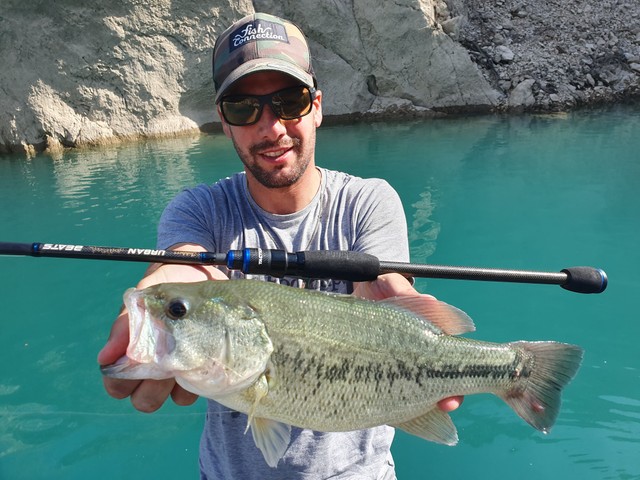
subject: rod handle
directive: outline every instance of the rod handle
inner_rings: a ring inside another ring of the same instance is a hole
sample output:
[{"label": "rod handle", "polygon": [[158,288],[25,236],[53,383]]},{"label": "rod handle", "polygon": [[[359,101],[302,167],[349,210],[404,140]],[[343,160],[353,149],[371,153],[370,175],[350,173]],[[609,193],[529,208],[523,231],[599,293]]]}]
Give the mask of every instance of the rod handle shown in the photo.
[{"label": "rod handle", "polygon": [[380,274],[380,262],[378,258],[372,255],[360,252],[352,251],[305,251],[297,253],[300,258],[305,276],[312,278],[339,278],[344,280],[358,282],[375,280]]},{"label": "rod handle", "polygon": [[603,270],[590,267],[569,267],[560,271],[567,274],[567,279],[565,283],[561,285],[562,288],[573,292],[590,294],[591,293],[602,293],[606,288],[608,284],[608,279],[606,274]]},{"label": "rod handle", "polygon": [[282,277],[287,275],[308,278],[331,278],[357,282],[375,280],[380,273],[380,261],[373,255],[352,251],[331,251],[327,250],[311,251],[301,251],[294,253],[289,253],[283,250],[275,250],[255,248],[246,248],[246,249],[229,251],[227,255],[227,267],[232,270],[240,270],[246,274],[268,274],[273,276]]}]

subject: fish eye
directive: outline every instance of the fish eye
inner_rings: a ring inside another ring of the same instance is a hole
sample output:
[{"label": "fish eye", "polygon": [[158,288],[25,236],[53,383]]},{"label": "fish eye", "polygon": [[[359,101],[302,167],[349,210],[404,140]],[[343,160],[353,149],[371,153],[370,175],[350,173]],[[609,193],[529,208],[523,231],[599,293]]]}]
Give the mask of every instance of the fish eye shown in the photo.
[{"label": "fish eye", "polygon": [[188,310],[188,304],[184,300],[180,299],[172,299],[167,303],[165,310],[166,315],[170,318],[174,320],[178,320],[182,318],[187,314]]}]

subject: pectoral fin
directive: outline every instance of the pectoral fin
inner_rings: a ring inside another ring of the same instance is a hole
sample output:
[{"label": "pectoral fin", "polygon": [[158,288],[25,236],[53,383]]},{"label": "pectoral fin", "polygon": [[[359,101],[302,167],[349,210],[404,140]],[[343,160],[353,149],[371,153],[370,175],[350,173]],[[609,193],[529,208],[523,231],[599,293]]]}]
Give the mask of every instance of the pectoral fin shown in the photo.
[{"label": "pectoral fin", "polygon": [[290,442],[291,426],[277,421],[264,418],[257,416],[260,403],[269,393],[269,379],[266,373],[257,380],[253,386],[253,391],[254,399],[253,404],[248,414],[248,422],[247,429],[250,427],[255,444],[262,452],[266,462],[270,467],[276,467],[280,459],[284,454]]},{"label": "pectoral fin", "polygon": [[248,422],[247,426],[245,430],[245,434],[251,425],[256,413],[256,411],[262,399],[268,395],[269,391],[269,387],[267,378],[265,374],[263,374],[257,380],[252,387],[252,390],[254,397],[253,405],[248,413]]},{"label": "pectoral fin", "polygon": [[277,421],[261,418],[253,417],[250,422],[251,431],[256,445],[262,452],[266,462],[271,467],[276,467],[280,459],[284,454],[290,442],[291,426]]},{"label": "pectoral fin", "polygon": [[456,428],[449,415],[441,410],[436,406],[423,416],[415,418],[407,422],[392,426],[427,440],[451,446],[456,445],[458,441],[458,437]]}]

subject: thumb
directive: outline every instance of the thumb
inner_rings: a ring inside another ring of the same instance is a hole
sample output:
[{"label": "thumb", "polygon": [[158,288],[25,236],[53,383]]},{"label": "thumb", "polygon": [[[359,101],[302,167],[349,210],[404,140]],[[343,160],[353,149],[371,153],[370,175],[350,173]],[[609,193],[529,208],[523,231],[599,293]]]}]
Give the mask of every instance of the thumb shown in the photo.
[{"label": "thumb", "polygon": [[129,328],[128,313],[125,309],[116,319],[113,325],[108,339],[105,345],[98,354],[97,360],[100,365],[106,365],[114,363],[120,358],[125,355],[129,341]]}]

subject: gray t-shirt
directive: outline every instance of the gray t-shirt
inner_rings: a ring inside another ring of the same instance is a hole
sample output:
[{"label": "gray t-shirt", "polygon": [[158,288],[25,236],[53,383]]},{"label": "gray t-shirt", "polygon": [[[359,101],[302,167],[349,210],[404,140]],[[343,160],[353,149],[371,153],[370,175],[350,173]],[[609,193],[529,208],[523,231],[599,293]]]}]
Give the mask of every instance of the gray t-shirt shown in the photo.
[{"label": "gray t-shirt", "polygon": [[[291,252],[311,250],[344,250],[365,252],[387,261],[409,262],[406,218],[399,196],[386,181],[378,179],[363,179],[332,170],[320,169],[322,176],[321,187],[309,205],[302,210],[289,215],[275,215],[261,209],[249,194],[244,173],[239,173],[211,185],[203,185],[181,192],[165,209],[158,227],[158,248],[165,249],[179,243],[195,243],[214,253],[247,248],[282,249]],[[256,480],[283,479],[382,479],[395,478],[390,448],[394,433],[393,428],[386,426],[352,432],[326,433],[293,428],[290,445],[276,468],[269,467],[253,441],[252,434],[244,434],[247,424],[247,415],[232,411],[210,400],[200,448],[201,478]],[[281,278],[243,274],[234,270],[226,273],[235,278],[255,278],[301,287],[349,294],[353,289],[352,283],[345,281]]]}]

